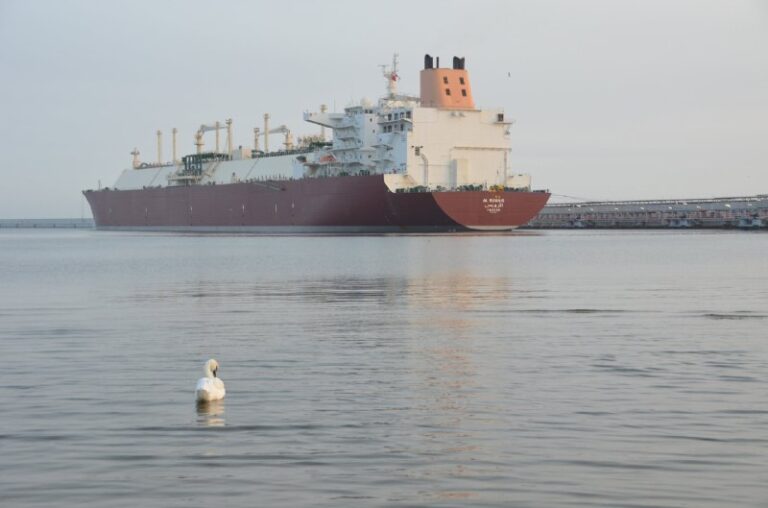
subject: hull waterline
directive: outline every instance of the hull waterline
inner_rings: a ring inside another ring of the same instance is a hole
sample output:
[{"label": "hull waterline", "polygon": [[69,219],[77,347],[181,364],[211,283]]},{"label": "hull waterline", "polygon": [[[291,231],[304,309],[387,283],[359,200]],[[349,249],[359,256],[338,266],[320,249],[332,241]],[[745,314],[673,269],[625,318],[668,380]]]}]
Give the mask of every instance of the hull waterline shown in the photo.
[{"label": "hull waterline", "polygon": [[543,192],[491,191],[436,192],[390,192],[382,175],[369,175],[237,183],[221,185],[175,186],[127,190],[84,191],[98,229],[112,230],[279,233],[354,233],[478,231],[499,231],[510,230],[529,222],[545,205],[550,194]]}]

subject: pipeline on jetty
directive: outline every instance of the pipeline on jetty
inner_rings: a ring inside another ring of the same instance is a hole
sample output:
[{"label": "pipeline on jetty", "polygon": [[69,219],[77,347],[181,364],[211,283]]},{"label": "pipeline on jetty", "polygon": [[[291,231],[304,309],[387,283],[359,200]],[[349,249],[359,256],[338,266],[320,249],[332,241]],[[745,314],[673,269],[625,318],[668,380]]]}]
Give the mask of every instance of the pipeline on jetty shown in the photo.
[{"label": "pipeline on jetty", "polygon": [[561,229],[610,228],[616,229],[665,228],[722,228],[761,229],[768,230],[768,194],[754,196],[701,199],[616,201],[588,201],[576,203],[563,203],[549,204],[525,227],[537,229],[557,228]]}]

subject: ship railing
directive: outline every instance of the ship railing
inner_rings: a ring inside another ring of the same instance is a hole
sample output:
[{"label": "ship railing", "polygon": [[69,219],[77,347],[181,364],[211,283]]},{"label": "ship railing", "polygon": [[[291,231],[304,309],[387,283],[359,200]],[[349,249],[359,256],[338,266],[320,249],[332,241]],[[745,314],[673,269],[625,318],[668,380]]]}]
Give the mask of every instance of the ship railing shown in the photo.
[{"label": "ship railing", "polygon": [[314,151],[316,147],[314,146],[308,146],[306,147],[302,147],[296,148],[289,150],[283,150],[268,152],[256,151],[252,151],[252,158],[254,159],[274,157],[289,155],[296,155],[310,153]]},{"label": "ship railing", "polygon": [[142,169],[159,168],[173,166],[177,165],[174,162],[171,161],[167,162],[160,163],[154,162],[143,162],[138,165],[133,168],[135,169]]},{"label": "ship railing", "polygon": [[[490,191],[497,192],[531,192],[528,188],[509,187],[497,185],[489,186],[486,184],[467,184],[454,187],[448,187],[439,185],[435,186],[427,186],[419,185],[411,187],[402,187],[395,190],[396,193],[412,193],[435,192],[486,192]],[[533,192],[540,192],[547,193],[547,190],[538,190]]]}]

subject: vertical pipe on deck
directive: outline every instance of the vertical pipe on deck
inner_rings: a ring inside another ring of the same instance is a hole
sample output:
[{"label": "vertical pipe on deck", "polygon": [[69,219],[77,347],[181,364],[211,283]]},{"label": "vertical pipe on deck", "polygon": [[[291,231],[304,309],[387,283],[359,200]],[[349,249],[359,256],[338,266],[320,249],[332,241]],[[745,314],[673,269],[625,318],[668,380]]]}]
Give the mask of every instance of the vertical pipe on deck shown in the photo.
[{"label": "vertical pipe on deck", "polygon": [[173,163],[176,164],[178,163],[177,154],[177,136],[178,130],[174,127],[172,130],[172,155]]},{"label": "vertical pipe on deck", "polygon": [[220,136],[219,132],[220,128],[220,122],[216,120],[215,125],[215,152],[217,155],[220,151]]},{"label": "vertical pipe on deck", "polygon": [[158,165],[162,165],[163,161],[162,154],[162,131],[158,129],[157,134],[157,163]]},{"label": "vertical pipe on deck", "polygon": [[269,147],[268,143],[269,139],[269,121],[270,117],[269,113],[265,113],[264,116],[264,145],[265,147],[264,152],[267,153],[269,152]]},{"label": "vertical pipe on deck", "polygon": [[226,120],[227,132],[227,153],[230,158],[231,158],[232,154],[232,120],[231,118]]},{"label": "vertical pipe on deck", "polygon": [[[320,134],[323,141],[325,141],[326,140],[325,127],[323,124],[321,127],[321,134]],[[321,114],[324,114],[327,110],[327,105],[323,104],[320,105],[320,110]]]}]

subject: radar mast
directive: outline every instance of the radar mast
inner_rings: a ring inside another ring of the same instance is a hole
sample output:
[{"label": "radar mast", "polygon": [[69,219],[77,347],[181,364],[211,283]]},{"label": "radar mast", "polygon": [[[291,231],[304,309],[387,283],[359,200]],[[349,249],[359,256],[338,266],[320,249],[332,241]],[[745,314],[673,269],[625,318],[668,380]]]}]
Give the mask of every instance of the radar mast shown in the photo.
[{"label": "radar mast", "polygon": [[396,97],[397,91],[397,80],[399,79],[398,70],[398,59],[399,55],[398,53],[394,53],[391,66],[381,65],[383,76],[387,81],[387,92],[388,98],[393,99]]}]

